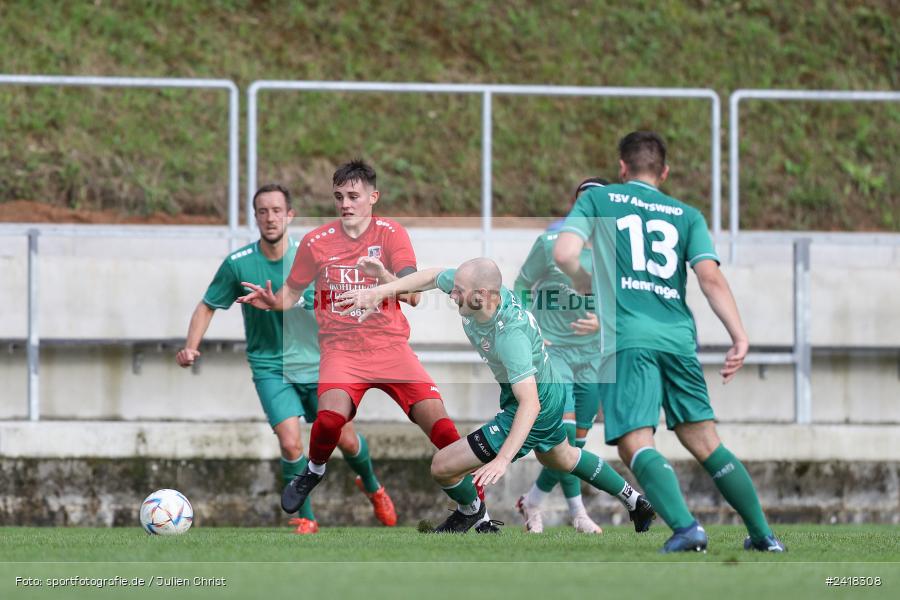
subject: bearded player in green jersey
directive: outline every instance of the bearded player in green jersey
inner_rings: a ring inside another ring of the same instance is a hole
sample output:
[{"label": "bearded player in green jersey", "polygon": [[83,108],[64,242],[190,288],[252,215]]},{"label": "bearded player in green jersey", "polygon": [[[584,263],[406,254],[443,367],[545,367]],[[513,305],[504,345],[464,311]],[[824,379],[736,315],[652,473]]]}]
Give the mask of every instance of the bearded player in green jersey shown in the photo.
[{"label": "bearded player in green jersey", "polygon": [[[555,371],[562,379],[565,391],[563,422],[570,444],[581,449],[585,446],[587,434],[592,427],[600,405],[597,372],[600,360],[599,322],[592,295],[580,295],[573,287],[571,278],[559,269],[553,259],[553,247],[558,236],[558,227],[538,236],[520,270],[514,286],[516,295],[537,320]],[[565,496],[574,529],[584,533],[602,533],[601,529],[588,515],[582,499],[580,480],[574,475],[544,467],[530,490],[517,501],[516,508],[524,518],[526,531],[533,533],[543,533],[541,504],[558,482]],[[574,201],[586,190],[607,185],[609,181],[599,178],[590,178],[580,183],[575,192]],[[591,250],[586,246],[579,257],[586,270],[591,270]]]},{"label": "bearded player in green jersey", "polygon": [[[361,311],[359,319],[363,320],[385,301],[401,294],[440,288],[458,305],[468,339],[488,365],[501,388],[499,413],[480,429],[438,451],[433,458],[431,470],[436,481],[445,489],[467,484],[488,485],[498,482],[510,464],[533,450],[541,463],[556,470],[572,473],[589,484],[618,498],[629,509],[637,531],[646,531],[655,515],[649,502],[632,488],[607,464],[594,454],[570,445],[562,421],[565,393],[548,355],[539,327],[532,314],[521,307],[514,294],[503,286],[499,269],[491,259],[479,258],[465,262],[457,269],[427,269],[377,287],[347,292],[339,296],[337,304],[348,314],[356,309]],[[457,509],[443,526],[457,531],[475,524],[475,520]]]},{"label": "bearded player in green jersey", "polygon": [[[295,307],[283,313],[261,310],[246,304],[241,306],[247,343],[247,357],[260,401],[281,448],[281,469],[284,482],[289,482],[306,467],[299,418],[303,417],[309,424],[315,421],[317,413],[317,386],[319,366],[318,328],[313,311],[314,291],[310,287]],[[181,367],[191,366],[200,355],[198,348],[216,309],[228,309],[244,292],[240,281],[283,281],[285,272],[295,260],[298,242],[286,235],[286,230],[294,215],[288,190],[276,183],[259,188],[254,197],[253,205],[260,236],[259,240],[236,251],[224,260],[192,316],[185,347],[177,353],[176,360]],[[386,526],[396,525],[396,515],[391,499],[376,478],[365,438],[354,431],[351,423],[344,426],[338,445],[348,465],[358,474],[356,484],[372,502],[376,517]],[[313,534],[319,529],[308,498],[290,523],[296,526],[295,534]]]},{"label": "bearded player in green jersey", "polygon": [[[783,553],[785,548],[769,528],[747,469],[719,440],[703,373],[696,354],[696,326],[685,299],[688,264],[695,270],[701,289],[733,341],[720,373],[727,384],[742,366],[749,344],[733,295],[719,268],[719,261],[702,213],[657,189],[667,179],[666,148],[660,136],[651,132],[633,132],[620,141],[620,179],[626,183],[591,189],[579,198],[560,232],[554,250],[554,259],[580,290],[594,289],[602,324],[601,400],[604,414],[606,443],[617,446],[622,461],[628,464],[658,512],[674,532],[661,551],[705,551],[708,541],[704,530],[689,511],[670,463],[654,448],[653,436],[663,408],[668,427],[709,473],[723,496],[742,517],[749,531],[744,548]],[[593,244],[593,278],[582,265],[580,259],[586,241]]]}]

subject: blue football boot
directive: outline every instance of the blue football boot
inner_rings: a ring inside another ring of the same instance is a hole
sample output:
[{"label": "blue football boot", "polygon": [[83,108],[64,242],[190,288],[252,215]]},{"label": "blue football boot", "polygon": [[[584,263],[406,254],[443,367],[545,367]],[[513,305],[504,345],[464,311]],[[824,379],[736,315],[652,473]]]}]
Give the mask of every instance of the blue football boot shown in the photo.
[{"label": "blue football boot", "polygon": [[774,533],[757,542],[753,542],[749,535],[744,541],[744,550],[754,550],[764,552],[786,552],[787,550],[783,543],[774,536]]},{"label": "blue football boot", "polygon": [[665,543],[660,553],[684,552],[705,552],[708,544],[708,538],[702,526],[696,520],[691,526],[677,530]]}]

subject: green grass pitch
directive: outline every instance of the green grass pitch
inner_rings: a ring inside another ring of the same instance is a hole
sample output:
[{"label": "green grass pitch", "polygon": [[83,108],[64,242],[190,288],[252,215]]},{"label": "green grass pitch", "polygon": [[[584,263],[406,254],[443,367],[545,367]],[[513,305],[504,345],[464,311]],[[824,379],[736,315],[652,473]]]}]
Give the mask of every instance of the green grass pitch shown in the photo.
[{"label": "green grass pitch", "polygon": [[[676,598],[689,593],[695,597],[758,598],[892,597],[900,595],[900,533],[896,526],[827,526],[797,525],[776,528],[790,552],[782,557],[742,551],[743,529],[736,526],[709,526],[710,549],[707,554],[658,555],[657,551],[669,533],[661,525],[640,536],[626,527],[608,527],[602,536],[585,536],[566,528],[554,528],[539,536],[526,534],[516,526],[507,526],[501,535],[438,536],[422,534],[411,528],[325,528],[315,536],[295,536],[287,529],[198,528],[178,537],[150,537],[139,528],[98,529],[80,528],[0,528],[0,598],[229,598],[454,598],[502,598],[555,600],[559,598]],[[880,578],[880,586],[826,586],[826,577]],[[53,587],[53,579],[65,580],[76,576],[89,581],[67,581]],[[99,578],[121,578],[99,586]],[[26,585],[26,578],[37,580],[42,585]]]}]

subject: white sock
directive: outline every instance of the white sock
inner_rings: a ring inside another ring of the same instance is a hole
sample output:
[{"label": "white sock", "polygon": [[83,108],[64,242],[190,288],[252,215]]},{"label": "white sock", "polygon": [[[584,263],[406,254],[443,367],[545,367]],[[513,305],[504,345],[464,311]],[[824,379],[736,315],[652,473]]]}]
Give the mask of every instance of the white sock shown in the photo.
[{"label": "white sock", "polygon": [[542,491],[535,483],[525,496],[524,503],[533,507],[539,507],[548,495],[548,492]]},{"label": "white sock", "polygon": [[574,497],[566,499],[567,501],[569,512],[571,517],[575,517],[579,514],[586,512],[582,497],[583,496],[579,495]]},{"label": "white sock", "polygon": [[623,489],[615,496],[620,499],[628,511],[632,511],[635,510],[639,493],[635,490],[627,483],[626,483]]},{"label": "white sock", "polygon": [[462,513],[466,515],[474,515],[480,510],[481,502],[477,495],[473,503],[466,505],[462,505],[458,504],[458,510]]},{"label": "white sock", "polygon": [[319,476],[324,475],[326,468],[326,462],[320,465],[311,461],[308,463],[308,467],[311,472]]}]

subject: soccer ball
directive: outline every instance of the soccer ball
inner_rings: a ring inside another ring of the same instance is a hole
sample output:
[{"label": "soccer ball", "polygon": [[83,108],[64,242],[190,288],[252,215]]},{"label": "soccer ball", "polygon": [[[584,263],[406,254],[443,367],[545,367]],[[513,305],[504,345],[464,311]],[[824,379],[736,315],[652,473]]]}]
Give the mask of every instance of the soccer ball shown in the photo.
[{"label": "soccer ball", "polygon": [[149,495],[143,502],[140,509],[140,521],[143,528],[148,534],[169,535],[175,535],[187,532],[193,523],[193,509],[187,498],[177,490],[169,489],[161,489]]}]

